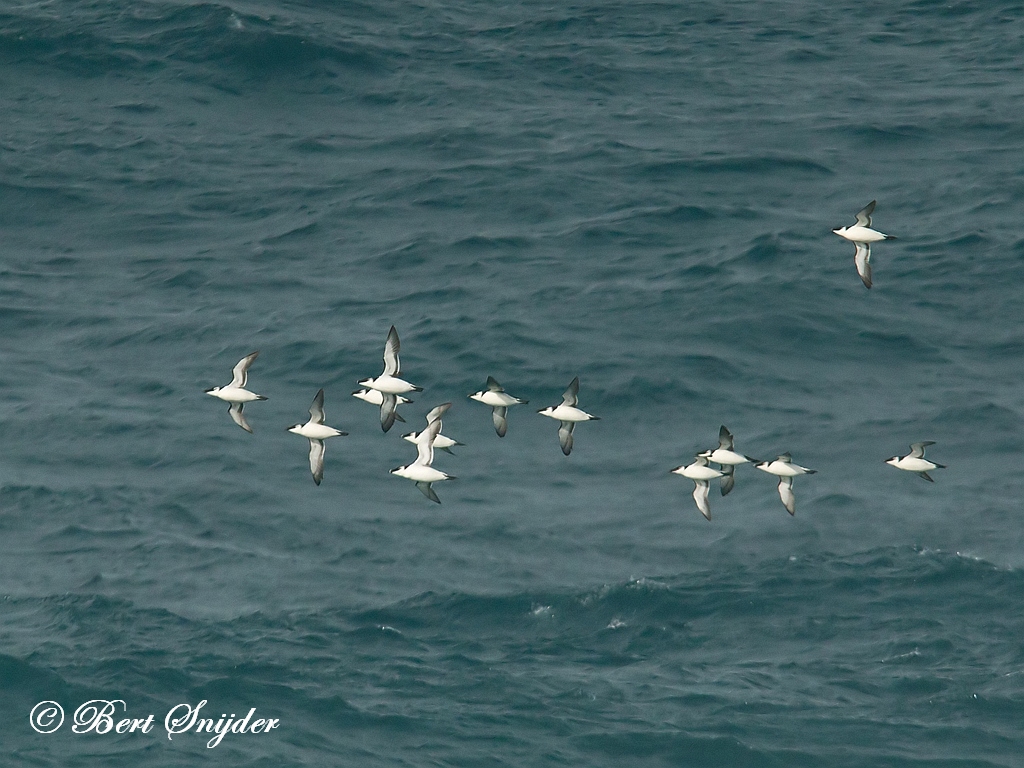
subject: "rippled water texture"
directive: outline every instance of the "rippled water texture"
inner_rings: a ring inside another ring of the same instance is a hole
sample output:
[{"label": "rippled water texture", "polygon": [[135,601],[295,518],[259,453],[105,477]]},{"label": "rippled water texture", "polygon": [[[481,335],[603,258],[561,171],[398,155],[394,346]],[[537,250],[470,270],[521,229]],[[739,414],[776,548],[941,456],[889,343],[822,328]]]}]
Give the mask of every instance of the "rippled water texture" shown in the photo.
[{"label": "rippled water texture", "polygon": [[[13,766],[341,766],[1018,766],[1024,746],[1021,481],[1024,221],[1024,5],[1009,3],[639,3],[73,2],[12,2],[0,9],[0,437],[0,701],[5,759]],[[135,718],[206,699],[212,715],[255,709],[282,722],[271,734],[233,734],[211,751],[199,735],[142,734],[36,734],[27,715],[43,699],[73,707],[94,698],[123,700]],[[725,423],[741,452],[765,460],[785,452],[818,473],[795,480],[796,516],[784,510],[771,477],[741,465],[729,497],[712,487],[710,522],[695,509],[691,482],[668,473],[714,442]],[[426,410],[448,400],[443,432],[466,444],[435,462],[459,480],[436,484],[440,507],[388,471],[416,456],[399,434],[423,428]],[[393,323],[401,334],[403,376],[424,389],[385,436],[375,408],[349,397],[357,380],[379,374],[385,334]],[[325,387],[327,422],[351,434],[328,442],[323,485],[310,481],[307,442],[287,432]],[[874,227],[899,239],[873,245],[874,288],[865,290],[853,266],[854,245],[831,234],[875,198]],[[246,406],[250,436],[203,389],[228,383],[234,363],[258,348],[247,386],[270,399]],[[537,415],[580,376],[580,406],[602,420],[577,426],[571,457],[559,451],[556,423]],[[508,436],[497,439],[486,407],[466,399],[492,376],[530,404],[510,409]],[[920,440],[933,440],[934,485],[882,463]]]}]

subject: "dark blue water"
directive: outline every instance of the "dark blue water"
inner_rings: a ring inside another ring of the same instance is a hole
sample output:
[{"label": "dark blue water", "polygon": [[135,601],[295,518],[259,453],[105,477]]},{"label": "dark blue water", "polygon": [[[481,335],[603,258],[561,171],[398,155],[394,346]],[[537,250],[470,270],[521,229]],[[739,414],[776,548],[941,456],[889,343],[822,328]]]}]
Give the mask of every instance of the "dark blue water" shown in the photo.
[{"label": "dark blue water", "polygon": [[[1024,745],[1024,523],[1021,519],[1024,325],[1024,7],[1018,3],[602,2],[75,2],[11,2],[0,8],[0,595],[0,743],[9,766],[914,766],[1019,766]],[[694,507],[691,482],[667,472],[713,444],[723,423],[736,435],[738,451],[764,459],[786,452],[818,474],[796,479],[797,515],[786,514],[771,477],[742,465],[729,497],[712,488],[710,523]],[[466,444],[434,464],[460,479],[436,484],[440,507],[388,471],[416,456],[399,434],[422,428],[425,411],[448,400],[444,432]],[[357,380],[379,374],[385,335],[393,323],[401,334],[403,375],[422,388],[396,428],[383,435],[375,409],[349,396]],[[279,719],[268,733],[166,736],[164,714],[206,700],[202,715]],[[287,432],[325,387],[327,422],[351,433],[328,442],[323,485],[310,481],[306,441]],[[900,239],[873,246],[874,288],[866,290],[854,270],[853,245],[831,234],[875,198],[874,226]],[[236,360],[259,348],[248,386],[270,400],[246,406],[250,436],[203,389],[227,383]],[[89,700],[123,700],[116,718],[154,718],[150,732],[73,733],[74,710]],[[559,452],[556,423],[537,415],[580,376],[580,406],[602,420],[578,426],[570,457]],[[465,399],[492,375],[531,404],[510,410],[508,436],[497,439],[486,407]],[[882,463],[920,440],[933,440],[934,485]],[[62,705],[67,721],[50,735],[33,731],[29,713],[42,700]]]}]

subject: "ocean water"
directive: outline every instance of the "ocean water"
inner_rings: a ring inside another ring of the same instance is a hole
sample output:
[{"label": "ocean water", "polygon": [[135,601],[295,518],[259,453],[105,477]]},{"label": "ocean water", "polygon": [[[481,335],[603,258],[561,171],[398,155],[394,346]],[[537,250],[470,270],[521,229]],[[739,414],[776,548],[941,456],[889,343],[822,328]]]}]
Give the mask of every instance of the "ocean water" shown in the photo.
[{"label": "ocean water", "polygon": [[[6,766],[744,766],[972,768],[1024,765],[1024,478],[1024,229],[1024,5],[1012,2],[506,2],[10,1],[0,6],[0,744]],[[724,423],[742,452],[763,459],[786,452],[818,473],[796,479],[797,515],[786,514],[771,477],[742,465],[729,497],[712,488],[710,522],[694,508],[691,482],[668,473],[714,443]],[[388,470],[416,456],[399,434],[422,428],[427,409],[449,400],[444,432],[466,444],[435,463],[459,479],[437,484],[438,506]],[[380,373],[384,339],[392,323],[401,333],[403,375],[425,389],[400,411],[408,421],[382,434],[376,409],[349,396],[357,380]],[[324,386],[328,422],[351,434],[328,442],[323,485],[310,481],[306,441],[287,433]],[[873,246],[874,288],[866,291],[854,270],[852,245],[830,233],[875,198],[874,227],[900,238]],[[258,348],[248,387],[270,399],[245,407],[254,435],[243,433],[204,388],[227,383],[235,361]],[[207,702],[200,715],[278,719],[267,733],[166,734],[164,715]],[[580,406],[602,419],[578,426],[572,456],[560,453],[554,422],[537,415],[580,376]],[[486,407],[466,399],[492,375],[530,405],[510,409],[508,436],[497,439]],[[74,733],[75,710],[92,701],[116,701],[114,720],[152,716],[151,729],[120,734],[86,718]],[[935,440],[933,485],[882,463],[919,440]],[[63,707],[65,723],[51,734],[31,713],[44,700]]]}]

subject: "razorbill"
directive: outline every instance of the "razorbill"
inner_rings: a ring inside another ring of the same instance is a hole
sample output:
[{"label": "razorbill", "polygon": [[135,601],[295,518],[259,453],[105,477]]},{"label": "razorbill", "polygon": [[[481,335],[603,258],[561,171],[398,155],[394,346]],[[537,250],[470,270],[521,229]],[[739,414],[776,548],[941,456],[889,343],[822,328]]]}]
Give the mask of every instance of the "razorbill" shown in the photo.
[{"label": "razorbill", "polygon": [[734,452],[734,437],[723,424],[720,429],[719,444],[718,448],[707,452],[707,456],[710,462],[719,464],[722,468],[721,495],[726,496],[734,486],[734,467],[739,464],[751,462],[756,464],[759,460]]},{"label": "razorbill", "polygon": [[[353,392],[352,396],[379,407],[383,404],[384,398],[383,394],[376,389],[363,388]],[[397,405],[415,402],[398,394],[396,398],[395,420],[405,423],[405,419],[397,412]]]},{"label": "razorbill", "polygon": [[325,448],[323,441],[331,437],[344,436],[348,433],[325,425],[324,400],[324,390],[320,388],[313,400],[309,410],[310,418],[306,423],[299,423],[287,428],[288,432],[297,434],[308,439],[310,444],[309,463],[314,482],[319,485],[323,477],[324,457]]},{"label": "razorbill", "polygon": [[695,481],[693,497],[699,510],[707,520],[711,519],[708,497],[709,491],[709,480],[716,478],[723,477],[724,473],[708,466],[710,452],[705,452],[696,456],[694,462],[688,465],[680,466],[669,471]]},{"label": "razorbill", "polygon": [[856,269],[867,289],[872,287],[870,257],[870,243],[885,240],[893,240],[897,238],[871,229],[871,215],[877,202],[873,200],[856,215],[856,225],[831,230],[836,234],[854,243],[856,247],[855,256]]},{"label": "razorbill", "polygon": [[266,397],[253,393],[245,389],[248,369],[259,354],[258,350],[243,358],[235,365],[232,371],[233,378],[228,385],[221,387],[213,387],[203,390],[207,393],[229,403],[229,414],[235,423],[249,433],[253,432],[243,414],[243,405],[248,402],[266,400]]},{"label": "razorbill", "polygon": [[914,472],[930,482],[934,482],[928,471],[946,466],[924,459],[925,447],[935,445],[935,441],[924,441],[910,444],[911,453],[903,457],[895,456],[888,459],[884,462],[902,470]]},{"label": "razorbill", "polygon": [[552,406],[539,410],[539,414],[547,416],[560,422],[559,435],[560,446],[564,455],[568,456],[571,452],[573,444],[573,432],[575,423],[590,420],[599,420],[599,417],[591,415],[577,408],[579,385],[579,379],[577,375],[573,380],[563,395],[562,403],[557,406]]},{"label": "razorbill", "polygon": [[412,464],[400,466],[389,471],[393,474],[415,481],[416,485],[426,497],[435,502],[440,504],[440,499],[432,488],[432,483],[456,478],[436,469],[431,466],[434,454],[433,443],[440,431],[441,423],[439,419],[428,425],[426,429],[422,431],[416,441],[418,454],[416,459]]},{"label": "razorbill", "polygon": [[411,384],[400,378],[400,363],[399,358],[400,342],[396,328],[392,325],[386,340],[383,358],[384,362],[384,369],[382,374],[375,378],[370,378],[358,381],[358,385],[382,392],[381,417],[381,424],[383,431],[388,432],[395,420],[395,410],[397,406],[396,396],[411,391],[422,391],[422,388]]},{"label": "razorbill", "polygon": [[[450,450],[452,446],[462,446],[462,443],[445,436],[439,432],[432,443],[435,450],[443,450],[450,454],[455,454]],[[434,408],[426,415],[426,419],[428,426],[434,421],[440,421],[442,417],[451,407],[452,403],[445,403]],[[416,443],[421,433],[413,432],[403,435],[404,439],[410,442]]]},{"label": "razorbill", "polygon": [[506,393],[501,385],[492,377],[488,375],[486,389],[469,395],[469,398],[492,407],[492,420],[496,431],[499,437],[504,437],[507,431],[507,413],[508,407],[518,404],[528,404],[527,400],[516,398]]},{"label": "razorbill", "polygon": [[793,478],[798,475],[816,473],[816,470],[810,469],[794,464],[789,453],[784,453],[771,462],[765,461],[756,465],[757,468],[781,478],[778,487],[779,495],[787,510],[791,515],[795,515],[795,496],[793,492]]}]

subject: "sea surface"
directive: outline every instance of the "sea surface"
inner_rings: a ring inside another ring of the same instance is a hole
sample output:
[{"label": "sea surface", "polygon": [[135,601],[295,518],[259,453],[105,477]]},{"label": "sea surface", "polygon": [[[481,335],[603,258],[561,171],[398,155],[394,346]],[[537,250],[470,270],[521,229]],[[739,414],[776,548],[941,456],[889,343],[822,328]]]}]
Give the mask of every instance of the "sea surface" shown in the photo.
[{"label": "sea surface", "polygon": [[[1024,765],[1024,10],[1022,2],[613,1],[8,0],[0,5],[0,758],[2,766],[335,766],[799,768],[1012,768]],[[728,497],[712,485],[710,522],[694,506],[692,482],[668,472],[716,443],[722,424],[735,434],[737,451],[765,460],[786,452],[817,473],[795,479],[796,516],[786,514],[772,477],[744,464]],[[465,444],[434,463],[459,479],[435,484],[440,506],[388,471],[417,455],[399,435],[423,428],[430,407],[451,401],[443,432]],[[403,377],[423,388],[386,435],[375,408],[351,397],[357,380],[378,375],[390,326],[399,329]],[[323,386],[328,423],[351,434],[328,441],[323,484],[311,482],[306,440],[288,433]],[[875,199],[874,227],[899,239],[873,245],[874,287],[866,290],[854,269],[854,245],[831,234]],[[199,716],[277,719],[269,732],[167,734],[164,717],[205,703]],[[235,362],[257,349],[247,386],[270,399],[245,406],[250,436],[203,389],[228,383]],[[578,377],[581,407],[602,420],[578,425],[570,457],[559,451],[556,423],[537,414]],[[467,400],[491,375],[528,404],[510,409],[508,436],[497,438],[486,406]],[[925,439],[938,468],[929,483],[883,462]],[[36,706],[48,700],[64,708],[64,725],[50,734]],[[109,731],[89,713],[88,702],[115,702]],[[151,716],[150,728],[117,734],[117,721]]]}]

